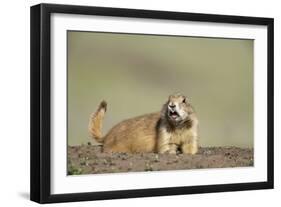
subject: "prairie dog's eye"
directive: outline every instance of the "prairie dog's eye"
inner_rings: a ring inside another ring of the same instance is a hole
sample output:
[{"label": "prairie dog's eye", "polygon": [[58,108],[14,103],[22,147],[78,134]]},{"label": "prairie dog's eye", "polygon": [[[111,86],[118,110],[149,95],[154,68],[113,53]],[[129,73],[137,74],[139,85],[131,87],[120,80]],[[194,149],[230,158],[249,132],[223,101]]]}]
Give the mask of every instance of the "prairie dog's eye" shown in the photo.
[{"label": "prairie dog's eye", "polygon": [[186,98],[184,98],[182,102],[185,103],[186,103]]}]

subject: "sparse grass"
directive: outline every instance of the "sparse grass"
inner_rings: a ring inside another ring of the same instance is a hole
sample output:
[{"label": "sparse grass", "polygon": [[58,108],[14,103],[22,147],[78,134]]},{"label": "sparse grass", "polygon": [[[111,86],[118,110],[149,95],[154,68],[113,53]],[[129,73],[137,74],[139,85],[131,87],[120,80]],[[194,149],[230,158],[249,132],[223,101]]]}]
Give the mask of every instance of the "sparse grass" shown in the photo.
[{"label": "sparse grass", "polygon": [[77,168],[72,165],[71,164],[68,168],[68,175],[78,175],[83,174],[83,172],[81,168]]}]

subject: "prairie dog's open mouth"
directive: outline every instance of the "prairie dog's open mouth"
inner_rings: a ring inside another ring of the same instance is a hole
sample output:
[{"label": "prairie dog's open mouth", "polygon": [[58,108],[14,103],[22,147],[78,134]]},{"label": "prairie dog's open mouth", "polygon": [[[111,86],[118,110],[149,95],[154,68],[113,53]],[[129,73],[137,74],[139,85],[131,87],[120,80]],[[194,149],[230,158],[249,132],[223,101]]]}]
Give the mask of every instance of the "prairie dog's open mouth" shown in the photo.
[{"label": "prairie dog's open mouth", "polygon": [[178,118],[179,116],[180,115],[176,112],[178,111],[170,110],[168,112],[169,117],[173,118],[174,119]]}]

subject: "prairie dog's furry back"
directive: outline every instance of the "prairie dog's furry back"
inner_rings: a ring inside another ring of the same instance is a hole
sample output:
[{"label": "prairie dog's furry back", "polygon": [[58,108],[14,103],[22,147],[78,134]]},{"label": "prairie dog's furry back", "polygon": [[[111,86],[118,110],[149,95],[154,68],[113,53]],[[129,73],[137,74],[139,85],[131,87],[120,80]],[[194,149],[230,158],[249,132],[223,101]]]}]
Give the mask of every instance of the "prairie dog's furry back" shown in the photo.
[{"label": "prairie dog's furry back", "polygon": [[116,125],[103,137],[101,132],[102,128],[102,123],[105,113],[107,105],[105,101],[101,102],[96,112],[91,115],[89,125],[89,131],[92,137],[103,144],[103,151],[108,152],[125,152],[129,153],[146,152],[169,153],[176,153],[180,151],[184,153],[195,154],[198,149],[198,119],[188,99],[184,96],[180,94],[175,94],[170,96],[162,108],[162,110],[158,112],[144,115],[122,121]]}]

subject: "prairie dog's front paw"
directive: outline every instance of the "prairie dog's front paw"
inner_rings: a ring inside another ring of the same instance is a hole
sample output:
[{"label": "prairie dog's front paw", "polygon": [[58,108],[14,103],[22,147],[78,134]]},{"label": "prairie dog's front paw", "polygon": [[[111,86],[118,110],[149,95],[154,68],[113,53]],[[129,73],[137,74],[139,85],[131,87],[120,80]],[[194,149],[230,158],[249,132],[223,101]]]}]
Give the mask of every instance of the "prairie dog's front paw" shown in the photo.
[{"label": "prairie dog's front paw", "polygon": [[182,152],[185,154],[189,154],[193,155],[197,153],[198,151],[198,146],[197,142],[192,142],[194,143],[186,144],[182,145]]}]

